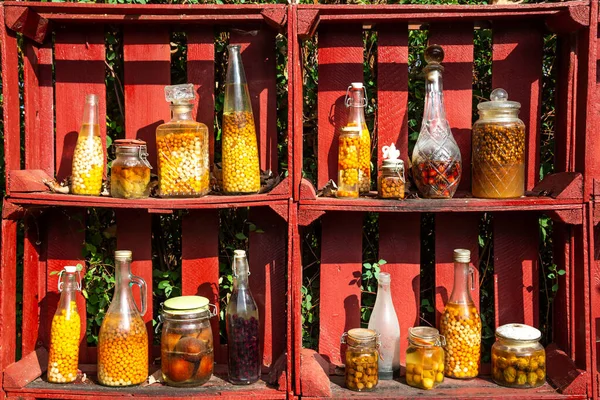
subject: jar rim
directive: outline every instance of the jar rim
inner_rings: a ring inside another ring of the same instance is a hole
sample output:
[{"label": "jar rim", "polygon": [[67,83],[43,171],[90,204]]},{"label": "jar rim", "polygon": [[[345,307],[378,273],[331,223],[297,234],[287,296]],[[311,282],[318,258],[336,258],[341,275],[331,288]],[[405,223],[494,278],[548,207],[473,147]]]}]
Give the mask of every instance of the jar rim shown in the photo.
[{"label": "jar rim", "polygon": [[353,328],[343,335],[342,340],[343,341],[345,335],[347,346],[370,345],[377,345],[380,336],[378,332],[372,329],[360,328]]},{"label": "jar rim", "polygon": [[430,327],[423,327],[413,327],[409,328],[409,335],[408,339],[410,343],[415,345],[427,347],[432,346],[439,346],[443,344],[442,342],[444,342],[443,337],[436,328]]},{"label": "jar rim", "polygon": [[209,301],[206,297],[200,296],[178,296],[166,300],[163,304],[163,311],[172,314],[178,314],[183,315],[190,314],[194,314],[202,312],[209,312]]},{"label": "jar rim", "polygon": [[540,331],[536,328],[532,327],[528,325],[517,323],[503,325],[497,328],[495,334],[497,338],[522,342],[530,342],[539,341],[542,335]]}]

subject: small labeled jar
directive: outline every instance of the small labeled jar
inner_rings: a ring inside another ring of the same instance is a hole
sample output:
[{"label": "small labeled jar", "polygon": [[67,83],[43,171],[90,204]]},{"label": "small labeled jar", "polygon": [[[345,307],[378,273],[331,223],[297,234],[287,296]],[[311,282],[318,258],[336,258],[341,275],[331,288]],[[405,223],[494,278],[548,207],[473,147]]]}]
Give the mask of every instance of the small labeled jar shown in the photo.
[{"label": "small labeled jar", "polygon": [[491,101],[483,102],[478,104],[479,118],[473,126],[472,139],[472,192],[475,197],[486,198],[516,198],[524,195],[525,165],[525,125],[518,117],[521,105],[517,102],[508,100],[508,94],[504,89],[498,88],[491,92]]},{"label": "small labeled jar", "polygon": [[430,327],[414,327],[409,329],[409,345],[406,352],[406,381],[408,385],[418,388],[427,390],[432,389],[444,381],[444,370],[445,366],[444,361],[445,356],[443,346],[446,345],[444,336],[440,335],[437,329]]},{"label": "small labeled jar", "polygon": [[152,167],[146,158],[148,157],[146,142],[141,140],[129,139],[120,139],[115,141],[116,153],[116,159],[113,161],[111,169],[111,196],[117,198],[134,199],[145,198],[149,196],[150,171]]},{"label": "small labeled jar", "polygon": [[374,329],[355,328],[350,330],[342,335],[341,344],[347,344],[345,371],[345,379],[347,388],[354,391],[370,391],[374,390],[378,383],[379,335]]},{"label": "small labeled jar", "polygon": [[378,179],[378,197],[386,199],[404,199],[405,193],[405,185],[404,164],[402,160],[398,158],[400,154],[399,150],[396,149],[394,143],[389,146],[385,146],[382,148],[383,154],[383,163],[379,170],[380,172]]},{"label": "small labeled jar", "polygon": [[542,333],[537,329],[523,324],[507,324],[497,328],[496,333],[497,340],[492,347],[492,379],[499,385],[517,388],[533,388],[541,386],[545,383],[546,373],[546,360],[545,349],[539,342]]},{"label": "small labeled jar", "polygon": [[163,304],[163,309],[161,315],[161,320],[163,324],[161,339],[161,368],[164,381],[171,386],[199,386],[207,382],[212,376],[214,363],[213,338],[210,319],[216,315],[216,308],[210,304],[207,298],[199,296],[180,296],[166,300]]}]

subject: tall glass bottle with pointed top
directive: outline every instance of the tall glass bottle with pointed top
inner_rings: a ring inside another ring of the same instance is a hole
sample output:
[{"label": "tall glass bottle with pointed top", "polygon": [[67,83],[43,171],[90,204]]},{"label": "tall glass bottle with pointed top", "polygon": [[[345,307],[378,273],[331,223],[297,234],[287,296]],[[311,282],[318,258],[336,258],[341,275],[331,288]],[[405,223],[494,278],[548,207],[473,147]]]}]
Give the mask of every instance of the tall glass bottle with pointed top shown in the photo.
[{"label": "tall glass bottle with pointed top", "polygon": [[443,49],[437,45],[431,45],[425,51],[425,59],[428,64],[424,69],[426,94],[422,124],[420,133],[412,154],[412,169],[414,181],[421,195],[426,198],[451,198],[457,190],[462,171],[462,163],[460,151],[451,131],[450,126],[446,118],[443,96],[442,76],[443,68],[441,64],[444,57]]}]

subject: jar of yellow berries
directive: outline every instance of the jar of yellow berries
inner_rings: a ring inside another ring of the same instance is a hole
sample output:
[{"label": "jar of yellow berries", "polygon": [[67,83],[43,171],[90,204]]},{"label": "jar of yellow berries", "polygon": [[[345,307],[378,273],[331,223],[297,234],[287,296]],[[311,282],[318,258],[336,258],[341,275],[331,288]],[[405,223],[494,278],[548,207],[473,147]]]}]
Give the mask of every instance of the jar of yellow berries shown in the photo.
[{"label": "jar of yellow berries", "polygon": [[341,341],[342,344],[347,344],[347,349],[345,355],[345,379],[347,388],[354,391],[370,391],[374,390],[378,383],[379,335],[374,329],[354,328],[343,334]]},{"label": "jar of yellow berries", "polygon": [[339,198],[359,198],[359,173],[360,129],[353,127],[344,127],[339,135],[338,162],[338,189],[336,195]]},{"label": "jar of yellow berries", "polygon": [[445,357],[443,347],[445,344],[445,338],[441,335],[437,329],[430,327],[415,327],[409,329],[409,345],[406,351],[406,381],[408,385],[418,388],[427,390],[432,389],[444,381],[444,359]]}]

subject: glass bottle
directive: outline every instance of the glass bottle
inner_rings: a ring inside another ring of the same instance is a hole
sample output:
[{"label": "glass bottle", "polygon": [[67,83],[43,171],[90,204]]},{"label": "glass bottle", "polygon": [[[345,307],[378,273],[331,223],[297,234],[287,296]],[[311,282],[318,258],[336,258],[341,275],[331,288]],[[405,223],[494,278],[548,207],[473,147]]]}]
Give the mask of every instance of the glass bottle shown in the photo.
[{"label": "glass bottle", "polygon": [[233,290],[226,309],[226,327],[228,342],[228,375],[230,383],[242,385],[254,383],[260,378],[261,364],[259,346],[259,318],[257,306],[248,286],[249,268],[245,250],[235,250],[232,268],[233,272]]},{"label": "glass bottle", "polygon": [[207,126],[194,120],[192,114],[195,97],[193,84],[182,84],[165,87],[165,100],[170,103],[172,117],[170,121],[157,127],[156,132],[156,140],[158,164],[159,196],[164,197],[200,197],[207,194],[210,189],[209,149],[208,130]]},{"label": "glass bottle", "polygon": [[400,151],[396,149],[395,145],[391,144],[390,146],[385,146],[382,148],[383,156],[383,163],[379,170],[380,174],[378,178],[378,195],[380,198],[391,199],[404,199],[405,195],[405,185],[404,164],[403,160],[399,159]]},{"label": "glass bottle", "polygon": [[439,334],[437,329],[430,327],[414,327],[409,329],[409,335],[408,339],[409,345],[406,351],[406,381],[408,385],[427,390],[432,389],[444,381],[444,364],[445,356],[443,347],[445,344],[445,338]]},{"label": "glass bottle", "polygon": [[48,381],[54,383],[66,383],[75,381],[77,376],[80,339],[80,330],[81,324],[76,301],[76,292],[81,290],[81,285],[76,266],[65,266],[59,275],[58,290],[61,294],[59,304],[52,321],[50,339],[50,344],[47,373]]},{"label": "glass bottle", "polygon": [[443,67],[439,64],[443,61],[444,53],[441,47],[437,45],[431,45],[425,51],[425,59],[428,64],[424,69],[426,84],[426,96],[421,130],[413,151],[412,160],[413,177],[416,185],[421,195],[426,198],[451,198],[455,194],[461,177],[462,165],[460,150],[451,132],[450,126],[446,118],[443,97],[442,77]]},{"label": "glass bottle", "polygon": [[366,92],[362,82],[354,82],[348,87],[345,104],[348,109],[348,117],[346,127],[351,128],[358,128],[360,137],[359,154],[359,193],[369,193],[371,184],[370,180],[371,176],[370,172],[371,164],[371,139],[365,118],[365,108],[367,104]]},{"label": "glass bottle", "polygon": [[513,101],[508,101],[508,94],[504,89],[498,88],[491,92],[491,101],[482,102],[478,104],[479,119],[473,124],[472,169],[473,178],[472,185],[472,192],[475,197],[486,198],[514,198],[523,196],[525,189],[525,124],[517,117],[520,110],[520,103]]},{"label": "glass bottle", "polygon": [[79,195],[92,195],[99,196],[102,189],[102,181],[106,159],[100,134],[98,100],[98,96],[93,94],[87,94],[85,100],[83,120],[79,133],[73,156],[71,187],[71,193]]},{"label": "glass bottle", "polygon": [[454,249],[454,286],[450,297],[446,305],[440,321],[440,333],[445,337],[446,343],[445,375],[449,377],[467,379],[476,377],[479,373],[481,337],[481,322],[479,314],[469,292],[469,282],[470,290],[474,290],[474,270],[470,265],[470,251],[463,249]]},{"label": "glass bottle", "polygon": [[518,388],[533,388],[541,386],[545,383],[546,373],[546,356],[544,347],[539,342],[542,333],[537,329],[523,324],[508,324],[496,328],[496,336],[497,340],[492,347],[492,378],[499,385]]},{"label": "glass bottle", "polygon": [[341,198],[359,198],[359,171],[360,133],[360,128],[354,127],[343,127],[338,139],[339,143],[338,152],[338,188],[336,193],[336,197]]},{"label": "glass bottle", "polygon": [[[141,278],[131,274],[132,252],[127,250],[115,251],[115,285],[113,298],[101,325],[98,341],[98,363],[97,367],[99,384],[110,386],[128,386],[140,384],[148,378],[148,336],[145,324],[142,318],[146,311],[146,303],[147,287],[145,281]],[[141,314],[133,299],[131,288],[134,283],[140,287],[142,309]]]},{"label": "glass bottle", "polygon": [[374,307],[368,323],[368,328],[379,333],[381,345],[379,349],[380,357],[378,361],[378,375],[380,380],[392,380],[394,374],[400,370],[400,327],[396,313],[393,305],[390,287],[391,279],[390,274],[385,272],[379,272],[377,296]]},{"label": "glass bottle", "polygon": [[223,191],[228,194],[245,194],[258,193],[260,189],[260,170],[257,139],[253,114],[248,87],[240,52],[241,45],[228,45],[229,58],[225,86],[223,118],[222,128],[223,132],[222,145],[222,169]]},{"label": "glass bottle", "polygon": [[148,156],[146,142],[140,140],[124,139],[119,139],[114,142],[116,151],[116,159],[112,162],[110,183],[111,196],[118,198],[135,199],[144,198],[149,196],[150,170],[152,168],[147,159]]},{"label": "glass bottle", "polygon": [[342,335],[341,344],[347,344],[347,349],[345,355],[345,380],[347,388],[354,391],[371,391],[375,389],[379,381],[378,372],[378,367],[379,353],[378,349],[380,344],[379,335],[375,330],[360,328],[351,329]]}]

